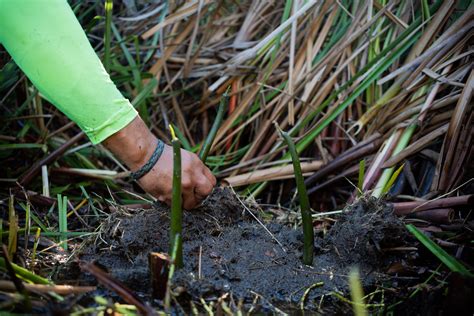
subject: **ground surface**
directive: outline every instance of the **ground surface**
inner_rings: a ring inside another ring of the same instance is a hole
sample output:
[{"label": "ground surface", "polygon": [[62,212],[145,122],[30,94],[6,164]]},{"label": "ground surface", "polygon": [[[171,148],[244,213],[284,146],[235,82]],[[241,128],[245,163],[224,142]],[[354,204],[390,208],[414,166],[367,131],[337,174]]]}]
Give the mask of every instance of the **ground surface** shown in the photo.
[{"label": "ground surface", "polygon": [[[285,249],[278,245],[266,230],[253,219],[229,190],[218,189],[199,210],[184,213],[184,268],[176,273],[172,284],[194,298],[216,299],[225,292],[229,292],[235,297],[249,303],[258,295],[265,302],[287,306],[300,302],[305,290],[316,283],[323,282],[321,286],[313,287],[307,296],[307,308],[311,308],[316,298],[334,291],[347,292],[347,272],[357,264],[361,274],[361,281],[367,289],[392,281],[385,273],[389,265],[407,256],[387,250],[403,246],[407,237],[401,221],[393,215],[390,210],[374,202],[362,202],[349,209],[323,238],[316,238],[316,256],[312,267],[304,266],[301,262],[302,237],[300,230],[277,223],[265,223],[268,228]],[[147,296],[150,291],[148,264],[148,252],[168,252],[168,229],[169,223],[168,210],[159,207],[155,209],[142,211],[134,214],[116,212],[102,228],[101,236],[85,247],[80,259],[94,261],[135,291]],[[201,248],[201,279],[198,270]]]}]

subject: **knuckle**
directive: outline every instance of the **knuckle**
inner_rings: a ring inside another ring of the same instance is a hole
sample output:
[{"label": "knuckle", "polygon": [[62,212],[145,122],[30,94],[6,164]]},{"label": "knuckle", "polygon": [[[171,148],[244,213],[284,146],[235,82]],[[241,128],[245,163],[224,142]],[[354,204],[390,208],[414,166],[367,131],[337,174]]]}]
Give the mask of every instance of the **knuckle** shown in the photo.
[{"label": "knuckle", "polygon": [[183,206],[185,208],[183,209],[189,210],[193,208],[194,208],[194,203],[192,202],[187,201],[189,202],[185,202]]},{"label": "knuckle", "polygon": [[212,191],[212,186],[208,186],[204,188],[203,192],[206,196],[210,194]]},{"label": "knuckle", "polygon": [[191,189],[193,186],[193,184],[190,178],[187,178],[182,180],[182,188],[187,189]]}]

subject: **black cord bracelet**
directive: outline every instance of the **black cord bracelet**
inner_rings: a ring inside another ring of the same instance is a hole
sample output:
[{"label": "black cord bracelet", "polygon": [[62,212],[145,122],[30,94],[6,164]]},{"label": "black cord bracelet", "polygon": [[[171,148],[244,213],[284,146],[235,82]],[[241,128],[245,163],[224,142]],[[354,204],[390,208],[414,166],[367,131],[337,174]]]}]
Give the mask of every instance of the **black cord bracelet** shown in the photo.
[{"label": "black cord bracelet", "polygon": [[146,174],[150,171],[162,155],[164,148],[164,143],[160,140],[159,139],[156,147],[153,153],[148,162],[144,164],[141,168],[135,171],[130,173],[131,178],[136,181],[143,177]]}]

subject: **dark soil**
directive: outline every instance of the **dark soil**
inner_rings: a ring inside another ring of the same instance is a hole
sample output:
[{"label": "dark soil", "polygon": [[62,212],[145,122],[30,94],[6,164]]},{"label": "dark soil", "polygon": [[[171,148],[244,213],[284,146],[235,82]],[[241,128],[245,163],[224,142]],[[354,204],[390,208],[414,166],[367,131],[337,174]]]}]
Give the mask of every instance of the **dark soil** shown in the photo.
[{"label": "dark soil", "polygon": [[[323,238],[316,238],[315,257],[312,268],[301,263],[302,235],[300,230],[277,223],[265,223],[267,227],[286,250],[276,243],[269,233],[248,214],[233,194],[228,189],[217,189],[199,209],[184,214],[183,233],[185,267],[174,274],[173,285],[182,289],[194,299],[215,299],[227,291],[249,303],[258,294],[267,302],[278,304],[299,303],[305,290],[315,283],[323,282],[322,286],[314,287],[308,295],[308,305],[315,298],[333,291],[347,292],[347,272],[354,266],[358,266],[364,288],[373,288],[383,283],[392,282],[385,273],[390,265],[406,257],[406,252],[394,252],[392,248],[405,246],[407,234],[402,222],[384,205],[375,201],[361,201],[346,210]],[[81,260],[94,261],[132,289],[147,296],[151,290],[147,259],[150,252],[168,252],[169,210],[159,206],[155,209],[132,213],[121,212],[113,215],[101,228],[101,235],[85,247],[81,256]],[[202,264],[201,279],[197,278],[200,247],[202,250]],[[258,210],[253,209],[254,214],[259,214]]]}]

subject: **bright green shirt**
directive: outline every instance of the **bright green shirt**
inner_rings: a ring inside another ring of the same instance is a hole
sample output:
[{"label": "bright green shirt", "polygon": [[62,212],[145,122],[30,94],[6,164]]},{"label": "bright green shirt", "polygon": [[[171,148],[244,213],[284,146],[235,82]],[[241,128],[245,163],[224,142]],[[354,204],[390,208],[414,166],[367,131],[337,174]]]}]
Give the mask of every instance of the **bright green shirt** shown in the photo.
[{"label": "bright green shirt", "polygon": [[66,0],[0,0],[0,42],[31,81],[46,98],[79,126],[88,136],[93,143],[97,144],[129,124],[137,115],[136,111],[127,99],[123,97],[109,77],[98,57],[91,46],[83,30]]}]

